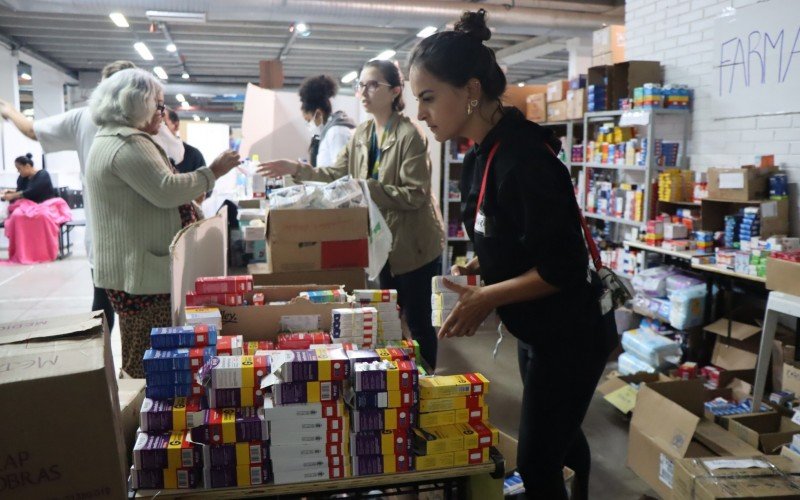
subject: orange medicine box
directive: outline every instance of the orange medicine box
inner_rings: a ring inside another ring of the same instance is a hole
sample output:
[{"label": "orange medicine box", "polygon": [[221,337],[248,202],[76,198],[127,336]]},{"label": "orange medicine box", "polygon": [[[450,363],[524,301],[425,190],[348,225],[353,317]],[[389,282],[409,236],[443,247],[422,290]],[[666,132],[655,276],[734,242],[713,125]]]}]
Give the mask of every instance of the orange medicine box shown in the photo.
[{"label": "orange medicine box", "polygon": [[462,375],[438,376],[420,378],[419,382],[421,399],[435,399],[462,396],[466,396],[483,395],[488,393],[489,381],[481,373],[470,373]]}]

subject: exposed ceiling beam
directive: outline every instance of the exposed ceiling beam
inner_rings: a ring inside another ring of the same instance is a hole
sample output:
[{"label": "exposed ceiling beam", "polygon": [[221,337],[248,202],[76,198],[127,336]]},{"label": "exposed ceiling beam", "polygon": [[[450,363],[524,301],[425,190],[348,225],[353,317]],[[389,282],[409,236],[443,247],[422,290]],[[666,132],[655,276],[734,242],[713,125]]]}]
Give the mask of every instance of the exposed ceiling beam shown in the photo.
[{"label": "exposed ceiling beam", "polygon": [[497,59],[503,63],[509,65],[513,65],[566,49],[566,41],[545,37],[538,37],[511,46],[503,49],[496,52]]}]

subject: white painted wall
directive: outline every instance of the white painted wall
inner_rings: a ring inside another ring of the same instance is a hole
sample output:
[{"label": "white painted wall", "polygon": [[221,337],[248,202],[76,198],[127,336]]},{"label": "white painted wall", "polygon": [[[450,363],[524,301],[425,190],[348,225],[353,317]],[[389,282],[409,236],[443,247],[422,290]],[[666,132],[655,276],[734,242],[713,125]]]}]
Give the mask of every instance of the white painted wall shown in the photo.
[{"label": "white painted wall", "polygon": [[[715,89],[717,69],[714,64],[718,56],[714,51],[715,21],[727,8],[739,9],[759,3],[759,0],[626,0],[626,55],[629,60],[660,60],[665,67],[665,83],[680,83],[689,85],[694,91],[692,130],[689,152],[692,169],[702,171],[712,166],[733,167],[753,163],[755,155],[775,154],[776,160],[788,173],[792,185],[793,204],[790,217],[794,234],[800,234],[800,206],[797,187],[800,180],[800,113],[727,119],[713,118],[711,96]],[[761,2],[757,9],[770,9],[770,2]],[[800,71],[799,64],[794,71]]]}]

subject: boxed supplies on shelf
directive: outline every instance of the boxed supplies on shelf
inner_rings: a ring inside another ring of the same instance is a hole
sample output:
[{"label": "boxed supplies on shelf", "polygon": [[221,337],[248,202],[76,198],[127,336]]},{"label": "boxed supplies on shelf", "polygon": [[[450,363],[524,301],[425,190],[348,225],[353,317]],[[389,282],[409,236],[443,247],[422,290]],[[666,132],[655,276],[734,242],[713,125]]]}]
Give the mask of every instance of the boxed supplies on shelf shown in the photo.
[{"label": "boxed supplies on shelf", "polygon": [[641,87],[649,83],[655,83],[659,85],[663,83],[663,72],[660,61],[626,61],[613,64],[613,75],[610,80],[609,96],[612,105],[616,110],[619,99],[634,98],[633,92],[636,87]]},{"label": "boxed supplies on shelf", "polygon": [[709,168],[707,172],[709,198],[719,200],[745,202],[769,198],[769,177],[779,170],[775,167],[758,168],[754,166],[744,166],[740,168]]},{"label": "boxed supplies on shelf", "polygon": [[4,459],[0,493],[27,499],[61,498],[76,495],[102,495],[111,498],[124,498],[127,494],[127,462],[130,450],[125,447],[116,374],[114,370],[108,332],[101,312],[58,317],[24,320],[0,324],[0,393],[4,410],[0,416],[3,431],[2,444]]},{"label": "boxed supplies on shelf", "polygon": [[690,458],[675,461],[672,475],[673,491],[672,499],[681,500],[705,499],[712,500],[727,498],[769,499],[794,498],[798,497],[798,476],[800,476],[800,462],[784,456],[763,456],[755,455],[747,458],[739,457]]},{"label": "boxed supplies on shelf", "polygon": [[368,255],[368,208],[359,208],[294,210],[267,210],[267,266],[270,271],[289,271],[365,267],[369,264]]},{"label": "boxed supplies on shelf", "polygon": [[609,25],[601,29],[594,31],[592,37],[592,56],[600,56],[609,53],[614,54],[614,57],[624,61],[625,54],[626,30],[624,25]]},{"label": "boxed supplies on shelf", "polygon": [[384,409],[376,409],[354,410],[351,413],[351,423],[353,432],[370,431],[379,431],[401,429],[409,429],[416,424],[416,413],[413,409],[397,408],[388,408]]},{"label": "boxed supplies on shelf", "polygon": [[587,96],[586,89],[582,88],[577,89],[568,90],[566,96],[567,106],[566,119],[579,119],[583,118],[583,114],[586,109]]},{"label": "boxed supplies on shelf", "polygon": [[402,324],[400,319],[399,306],[397,302],[397,290],[370,290],[362,289],[360,290],[354,290],[353,294],[356,302],[363,307],[372,307],[376,309],[377,313],[377,330],[376,345],[384,345],[388,341],[398,341],[402,340],[403,336]]},{"label": "boxed supplies on shelf", "polygon": [[557,80],[548,83],[547,86],[546,97],[548,105],[556,102],[565,100],[569,89],[569,80]]},{"label": "boxed supplies on shelf", "polygon": [[563,121],[567,119],[567,112],[568,106],[566,100],[561,100],[556,102],[548,102],[546,111],[547,115],[547,122],[554,122]]},{"label": "boxed supplies on shelf", "polygon": [[[542,95],[544,100],[546,97],[547,85],[525,85],[521,87],[514,85],[508,85],[501,99],[504,105],[515,107],[525,114],[526,110],[526,102],[528,97],[532,95]],[[463,155],[472,144],[467,141],[453,141],[452,158],[463,158]]]},{"label": "boxed supplies on shelf", "polygon": [[532,94],[526,97],[526,118],[531,121],[538,123],[544,123],[547,119],[547,109],[546,94],[542,93],[537,94]]}]

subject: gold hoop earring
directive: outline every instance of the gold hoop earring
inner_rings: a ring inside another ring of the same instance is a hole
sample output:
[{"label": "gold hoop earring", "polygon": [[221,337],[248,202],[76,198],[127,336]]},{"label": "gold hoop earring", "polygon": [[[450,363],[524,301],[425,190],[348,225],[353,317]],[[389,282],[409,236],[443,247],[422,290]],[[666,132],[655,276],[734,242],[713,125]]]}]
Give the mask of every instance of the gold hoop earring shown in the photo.
[{"label": "gold hoop earring", "polygon": [[471,115],[473,111],[473,110],[469,102],[468,103],[466,109],[466,111],[467,115]]}]

